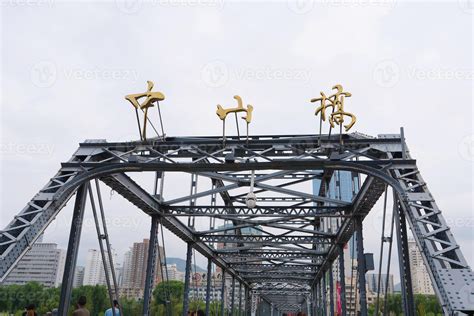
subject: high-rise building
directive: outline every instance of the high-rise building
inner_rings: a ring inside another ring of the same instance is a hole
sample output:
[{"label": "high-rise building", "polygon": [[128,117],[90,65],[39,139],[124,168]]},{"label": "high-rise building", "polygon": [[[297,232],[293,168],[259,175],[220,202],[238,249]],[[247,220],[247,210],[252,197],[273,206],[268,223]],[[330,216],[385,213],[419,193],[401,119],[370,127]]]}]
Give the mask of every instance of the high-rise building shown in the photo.
[{"label": "high-rise building", "polygon": [[55,287],[60,285],[64,272],[65,258],[66,254],[64,250],[57,248],[57,244],[53,243],[41,243],[42,239],[40,237],[38,243],[37,241],[18,263],[15,267],[2,283],[2,285],[19,284],[23,284],[34,281],[49,287]]},{"label": "high-rise building", "polygon": [[179,271],[176,264],[167,264],[166,267],[166,273],[164,277],[166,279],[167,276],[168,278],[168,280],[175,280],[184,282],[184,273],[183,271]]},{"label": "high-rise building", "polygon": [[[320,179],[313,180],[313,195],[321,195],[333,199],[351,202],[354,197],[358,192],[360,187],[358,174],[353,172],[345,171],[335,171],[333,174],[329,183],[324,184]],[[355,293],[351,293],[350,282],[356,274],[357,260],[355,242],[354,235],[344,247],[344,260],[345,290],[340,287],[340,268],[337,261],[332,265],[333,283],[333,289],[340,289],[333,292],[335,302],[340,301],[340,297],[341,291],[346,290],[347,312],[356,311],[359,307],[355,299]],[[327,217],[320,220],[316,224],[321,231],[335,233],[341,222],[340,218]],[[318,250],[326,250],[323,245]],[[329,300],[329,291],[326,291],[327,295],[327,300]],[[330,286],[328,280],[326,285]]]},{"label": "high-rise building", "polygon": [[73,284],[73,288],[77,288],[78,287],[83,286],[84,278],[85,267],[83,266],[76,266],[74,274]]},{"label": "high-rise building", "polygon": [[[370,273],[366,274],[366,281],[369,292],[370,291],[374,293],[377,293],[378,291],[379,275],[374,273]],[[381,274],[380,277],[380,293],[385,296],[385,291],[387,283],[387,274]],[[387,293],[390,294],[394,293],[394,284],[393,275],[389,274],[388,280],[388,284]]]},{"label": "high-rise building", "polygon": [[[138,242],[134,243],[129,253],[125,255],[123,270],[124,270],[123,285],[121,289],[123,294],[129,297],[138,298],[142,297],[146,279],[145,281],[148,260],[149,240],[144,238],[142,242]],[[157,257],[155,269],[155,278],[153,283],[153,287],[162,281],[159,257],[163,260],[164,252],[163,247],[159,246],[159,253]]]},{"label": "high-rise building", "polygon": [[131,264],[132,252],[130,248],[124,255],[123,263],[122,268],[122,275],[120,283],[119,283],[121,288],[126,288],[130,287],[131,274],[132,268]]},{"label": "high-rise building", "polygon": [[[87,254],[83,285],[106,285],[106,277],[104,268],[103,263],[102,256],[99,250],[95,249],[89,249]],[[112,259],[115,266],[115,264],[117,255],[112,248]],[[110,267],[109,262],[109,257],[107,252],[105,252],[105,255],[107,266]],[[112,270],[108,269],[109,278],[112,283]]]},{"label": "high-rise building", "polygon": [[410,239],[408,242],[408,247],[409,259],[411,274],[413,290],[414,294],[426,294],[433,295],[434,293],[433,287],[426,267],[423,260],[421,253],[415,241]]}]

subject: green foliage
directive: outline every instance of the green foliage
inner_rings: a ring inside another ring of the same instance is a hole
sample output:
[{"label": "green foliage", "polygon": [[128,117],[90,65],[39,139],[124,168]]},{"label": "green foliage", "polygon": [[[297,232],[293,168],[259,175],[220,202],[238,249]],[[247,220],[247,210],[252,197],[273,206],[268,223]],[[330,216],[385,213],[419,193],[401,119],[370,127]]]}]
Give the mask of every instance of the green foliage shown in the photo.
[{"label": "green foliage", "polygon": [[[177,315],[181,314],[182,310],[182,304],[184,292],[184,283],[179,281],[172,280],[159,283],[155,288],[153,292],[153,296],[155,304],[154,309],[154,314],[158,316],[163,316],[167,315],[166,311],[167,307],[167,304],[169,304],[168,308],[170,309],[172,315]],[[169,300],[167,299],[169,296]]]},{"label": "green foliage", "polygon": [[110,304],[109,301],[106,286],[96,285],[94,286],[83,286],[73,289],[72,293],[72,297],[71,301],[72,305],[70,308],[70,314],[76,308],[76,304],[80,296],[85,296],[87,300],[86,308],[90,311],[91,315],[102,315],[106,309],[110,308]]},{"label": "green foliage", "polygon": [[[418,316],[442,316],[442,310],[440,305],[435,295],[419,295],[415,295],[415,306],[416,312]],[[389,294],[387,297],[387,308],[390,315],[395,316],[399,316],[403,315],[403,303],[401,294]],[[369,315],[375,315],[375,302],[368,307],[369,311]],[[379,306],[379,315],[382,315],[382,311],[384,303],[384,298],[381,298]]]},{"label": "green foliage", "polygon": [[[35,304],[37,313],[42,315],[59,307],[60,295],[60,288],[48,288],[36,282],[31,282],[24,285],[9,285],[0,287],[0,312],[4,312],[21,315],[26,305]],[[109,306],[107,293],[105,286],[83,286],[73,290],[70,311],[70,315],[75,308],[75,304],[80,295],[85,295],[88,301],[86,307],[91,311],[91,315],[101,315]]]},{"label": "green foliage", "polygon": [[121,298],[120,303],[122,307],[123,313],[125,315],[141,315],[143,314],[142,309],[143,311],[143,302],[140,300]]}]

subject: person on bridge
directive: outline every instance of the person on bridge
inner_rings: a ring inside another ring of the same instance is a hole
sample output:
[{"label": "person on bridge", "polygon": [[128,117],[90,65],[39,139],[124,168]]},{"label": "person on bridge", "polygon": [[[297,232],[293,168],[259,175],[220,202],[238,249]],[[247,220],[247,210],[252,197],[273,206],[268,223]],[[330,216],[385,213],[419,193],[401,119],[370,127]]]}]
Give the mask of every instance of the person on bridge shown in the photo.
[{"label": "person on bridge", "polygon": [[113,300],[114,309],[115,311],[115,315],[113,315],[114,313],[112,308],[107,309],[104,316],[120,316],[119,304],[117,300]]},{"label": "person on bridge", "polygon": [[85,296],[80,296],[77,303],[77,309],[73,312],[72,316],[90,316],[90,312],[89,311],[85,306],[87,302],[87,300]]},{"label": "person on bridge", "polygon": [[26,316],[38,316],[38,315],[35,310],[36,310],[36,306],[34,304],[30,304],[26,307],[26,311],[21,315]]}]

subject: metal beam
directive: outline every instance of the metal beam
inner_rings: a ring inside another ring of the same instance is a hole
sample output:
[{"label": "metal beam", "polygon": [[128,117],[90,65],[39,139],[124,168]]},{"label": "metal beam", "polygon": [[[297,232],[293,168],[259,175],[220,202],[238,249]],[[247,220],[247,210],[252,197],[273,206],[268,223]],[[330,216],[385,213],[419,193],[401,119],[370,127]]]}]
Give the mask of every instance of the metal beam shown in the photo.
[{"label": "metal beam", "polygon": [[85,205],[87,194],[87,189],[85,185],[81,185],[77,190],[71,225],[68,245],[66,257],[68,258],[65,265],[61,289],[59,308],[58,315],[63,316],[67,316],[70,305],[74,275],[76,265],[79,246],[85,209]]},{"label": "metal beam", "polygon": [[151,224],[148,251],[147,266],[146,270],[145,283],[143,303],[143,316],[149,316],[150,312],[151,297],[153,289],[155,277],[157,258],[159,249],[158,248],[158,234],[159,216],[155,215],[151,217]]}]

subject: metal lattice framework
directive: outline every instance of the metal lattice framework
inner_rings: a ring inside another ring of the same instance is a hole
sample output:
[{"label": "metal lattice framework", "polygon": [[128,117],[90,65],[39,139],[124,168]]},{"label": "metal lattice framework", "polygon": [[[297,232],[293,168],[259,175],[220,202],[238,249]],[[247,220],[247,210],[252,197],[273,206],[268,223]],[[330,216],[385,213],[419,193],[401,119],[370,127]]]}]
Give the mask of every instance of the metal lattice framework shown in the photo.
[{"label": "metal lattice framework", "polygon": [[[304,304],[320,305],[318,289],[328,270],[336,263],[342,247],[354,233],[362,233],[363,220],[389,185],[395,193],[398,221],[399,251],[402,281],[402,288],[411,284],[406,250],[407,222],[421,251],[435,290],[445,313],[451,315],[457,312],[469,313],[474,311],[473,287],[474,277],[438,207],[400,135],[380,135],[376,138],[356,133],[342,136],[342,144],[339,135],[284,135],[254,136],[246,140],[228,136],[224,147],[220,137],[169,137],[165,139],[122,143],[111,143],[104,140],[89,140],[81,144],[70,160],[64,163],[59,171],[33,198],[0,234],[0,279],[4,278],[75,193],[76,197],[73,220],[79,218],[84,205],[85,186],[92,178],[100,180],[179,237],[188,244],[188,262],[191,248],[206,256],[246,289],[246,308],[252,297],[258,296],[281,311],[300,310]],[[129,176],[135,172],[155,172],[163,185],[165,173],[182,172],[191,174],[191,193],[183,196],[165,196],[146,190]],[[351,202],[326,196],[327,183],[340,170],[362,175],[363,182]],[[71,230],[68,252],[68,261],[63,282],[63,298],[67,298],[76,257],[80,230],[76,227]],[[249,209],[245,204],[245,197],[251,182],[251,171],[255,172],[255,192],[258,206]],[[195,219],[204,217],[223,220],[231,225],[203,228],[196,224]],[[412,316],[411,295],[409,289],[405,301],[405,313]],[[307,186],[315,180],[320,180],[319,194],[314,194]],[[208,188],[199,191],[198,180],[208,184]],[[361,270],[366,262],[360,256]]]}]

